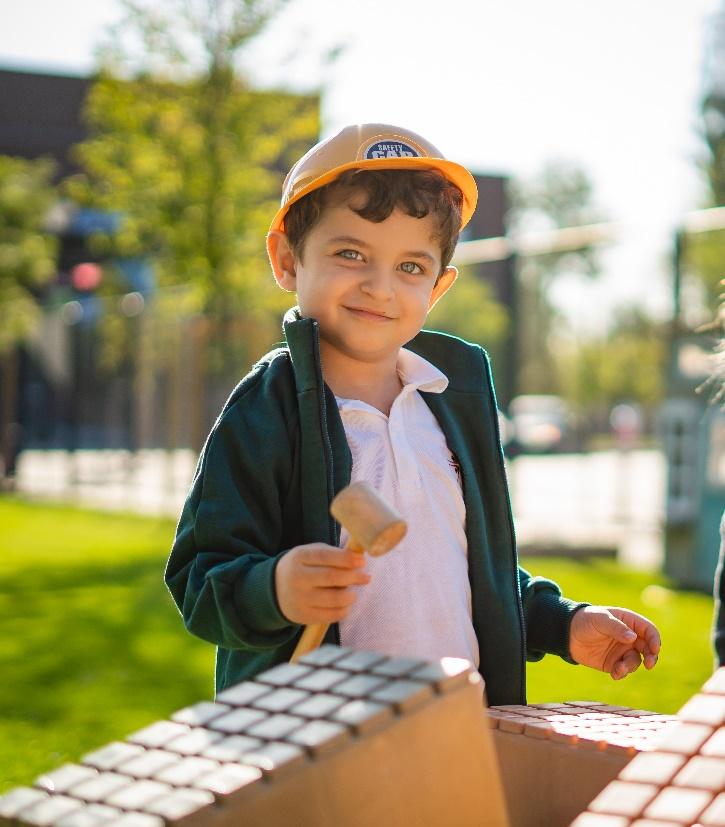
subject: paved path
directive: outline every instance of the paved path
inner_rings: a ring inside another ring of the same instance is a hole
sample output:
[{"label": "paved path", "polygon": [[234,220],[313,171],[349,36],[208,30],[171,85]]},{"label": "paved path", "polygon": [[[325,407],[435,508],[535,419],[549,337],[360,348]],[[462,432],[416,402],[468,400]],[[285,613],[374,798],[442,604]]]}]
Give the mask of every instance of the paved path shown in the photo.
[{"label": "paved path", "polygon": [[[617,548],[621,561],[644,568],[656,568],[661,564],[665,490],[665,461],[661,452],[652,450],[623,453],[614,451],[569,455],[520,456],[507,464],[518,540],[523,545],[536,543]],[[196,456],[190,451],[144,451],[134,454],[124,451],[26,451],[19,457],[18,490],[29,495],[59,499],[97,507],[177,517],[195,469]]]}]

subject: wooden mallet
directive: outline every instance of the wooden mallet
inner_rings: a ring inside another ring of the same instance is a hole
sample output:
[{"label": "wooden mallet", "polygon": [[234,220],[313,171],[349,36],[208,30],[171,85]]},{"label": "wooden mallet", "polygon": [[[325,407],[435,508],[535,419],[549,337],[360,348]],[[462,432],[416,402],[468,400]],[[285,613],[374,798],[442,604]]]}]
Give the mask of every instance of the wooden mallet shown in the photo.
[{"label": "wooden mallet", "polygon": [[[361,554],[366,551],[373,556],[381,556],[389,551],[402,540],[407,530],[407,525],[396,512],[385,503],[370,485],[364,482],[358,482],[350,485],[338,493],[331,503],[330,514],[350,533],[345,548]],[[302,656],[319,647],[330,624],[309,624],[305,629],[291,658],[291,662],[295,662]]]}]

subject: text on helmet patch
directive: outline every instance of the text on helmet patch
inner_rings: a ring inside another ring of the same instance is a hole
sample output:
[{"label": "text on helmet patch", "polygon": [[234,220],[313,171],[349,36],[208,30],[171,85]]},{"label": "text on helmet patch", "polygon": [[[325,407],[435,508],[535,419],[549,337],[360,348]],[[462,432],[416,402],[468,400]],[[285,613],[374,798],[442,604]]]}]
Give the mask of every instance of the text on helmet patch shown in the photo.
[{"label": "text on helmet patch", "polygon": [[379,141],[370,145],[365,152],[365,160],[373,160],[389,158],[420,157],[419,152],[409,145],[403,142]]}]

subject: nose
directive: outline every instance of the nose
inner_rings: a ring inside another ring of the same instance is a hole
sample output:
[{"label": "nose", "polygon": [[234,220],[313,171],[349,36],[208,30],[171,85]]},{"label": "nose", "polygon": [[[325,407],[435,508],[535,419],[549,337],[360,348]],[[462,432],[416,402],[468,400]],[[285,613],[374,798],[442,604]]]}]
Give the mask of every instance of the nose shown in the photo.
[{"label": "nose", "polygon": [[363,279],[360,284],[360,290],[374,300],[381,301],[390,300],[394,295],[394,286],[392,273],[385,266],[377,266],[368,269]]}]

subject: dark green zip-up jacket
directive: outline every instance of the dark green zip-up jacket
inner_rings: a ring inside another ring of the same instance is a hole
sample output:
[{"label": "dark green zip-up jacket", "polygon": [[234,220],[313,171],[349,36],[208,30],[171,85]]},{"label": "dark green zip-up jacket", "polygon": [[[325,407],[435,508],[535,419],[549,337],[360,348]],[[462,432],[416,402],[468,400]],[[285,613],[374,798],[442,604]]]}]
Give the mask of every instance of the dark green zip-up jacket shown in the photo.
[{"label": "dark green zip-up jacket", "polygon": [[[351,458],[335,398],[322,379],[317,321],[301,318],[295,308],[285,316],[284,328],[287,346],[268,353],[235,388],[206,441],[180,520],[164,578],[190,632],[217,645],[216,691],[290,658],[302,628],[283,617],[274,593],[274,567],[282,554],[296,545],[318,542],[339,545],[339,530],[329,514],[329,502],[351,479]],[[580,605],[562,597],[558,585],[518,568],[509,500],[499,435],[496,404],[487,356],[481,348],[446,335],[423,331],[406,346],[436,365],[450,380],[446,390],[439,394],[422,392],[460,465],[464,493],[473,625],[479,642],[480,664],[489,704],[525,703],[525,659],[538,660],[548,651],[569,660],[568,638],[571,615]],[[331,626],[326,641],[339,642],[338,626]]]}]

